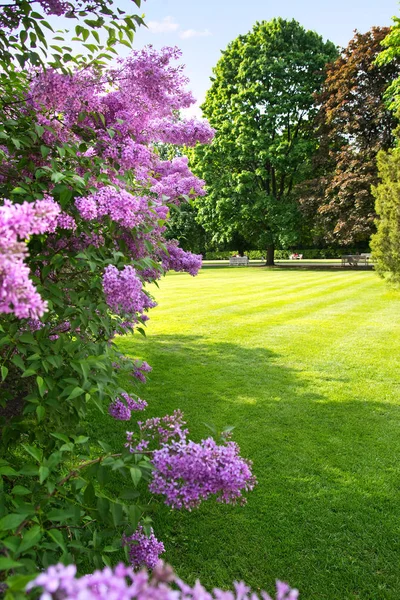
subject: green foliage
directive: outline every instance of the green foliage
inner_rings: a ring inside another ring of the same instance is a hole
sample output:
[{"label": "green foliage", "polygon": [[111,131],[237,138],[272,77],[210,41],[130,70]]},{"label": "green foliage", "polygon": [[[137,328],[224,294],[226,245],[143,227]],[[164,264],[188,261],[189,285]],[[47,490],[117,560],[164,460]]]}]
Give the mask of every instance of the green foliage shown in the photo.
[{"label": "green foliage", "polygon": [[376,272],[393,284],[400,284],[400,153],[398,149],[387,152],[378,153],[378,169],[380,181],[377,186],[373,187],[373,191],[376,201],[375,207],[379,218],[377,222],[377,233],[372,237],[371,244]]},{"label": "green foliage", "polygon": [[336,57],[336,49],[331,42],[324,43],[316,33],[307,31],[296,22],[275,19],[269,22],[257,23],[251,32],[238,38],[228,45],[214,71],[215,76],[202,110],[216,131],[215,139],[209,148],[196,148],[191,158],[195,169],[208,183],[208,196],[198,204],[200,221],[213,235],[213,239],[219,242],[229,240],[237,232],[258,247],[288,246],[295,243],[301,217],[291,194],[295,185],[310,176],[311,158],[316,148],[312,122],[317,109],[312,96],[320,89],[325,77],[325,64]]},{"label": "green foliage", "polygon": [[[112,363],[121,362],[120,374],[133,372],[133,361],[123,360],[115,344],[108,341],[120,327],[121,318],[107,310],[100,275],[110,263],[120,268],[133,262],[116,250],[113,240],[115,224],[106,226],[81,228],[79,234],[106,235],[102,248],[90,246],[78,253],[49,251],[45,236],[36,235],[29,242],[30,263],[35,288],[47,302],[49,310],[42,319],[43,327],[37,330],[11,315],[2,315],[0,325],[0,581],[8,586],[5,596],[7,600],[23,598],[25,585],[35,572],[57,562],[74,562],[83,570],[110,564],[110,555],[121,550],[121,535],[133,533],[140,519],[148,527],[140,497],[140,488],[149,478],[151,470],[147,455],[131,454],[120,442],[116,449],[92,435],[90,422],[95,411],[103,412],[110,400],[123,391]],[[135,24],[141,23],[141,17],[107,9],[108,3],[92,3],[89,13],[99,12],[98,19],[88,19],[88,10],[66,16],[82,19],[75,29],[74,43],[86,42],[87,55],[70,56],[71,47],[48,48],[42,27],[51,28],[24,0],[17,3],[13,18],[18,19],[25,29],[7,36],[3,30],[0,34],[0,79],[2,86],[0,105],[0,176],[0,196],[17,203],[39,199],[50,189],[53,197],[63,209],[72,212],[75,197],[95,191],[93,181],[108,184],[101,155],[85,158],[84,154],[94,140],[94,132],[87,126],[84,140],[50,143],[52,125],[40,125],[33,111],[29,110],[25,102],[32,67],[45,62],[61,71],[88,66],[100,75],[117,43],[131,45]],[[117,472],[124,482],[116,493],[109,484]],[[37,37],[38,57],[32,55],[33,31]],[[36,167],[35,156],[46,158],[45,166]],[[151,258],[143,258],[145,267],[154,267]],[[103,114],[91,114],[93,120],[102,121]],[[102,43],[97,30],[108,38]],[[74,234],[66,230],[65,241]],[[25,71],[13,63],[14,58]]]},{"label": "green foliage", "polygon": [[298,190],[300,203],[307,220],[313,224],[313,236],[316,242],[345,246],[368,242],[375,229],[374,199],[371,192],[371,185],[377,185],[376,155],[381,150],[386,150],[395,144],[393,131],[398,122],[388,109],[383,98],[386,87],[398,77],[400,72],[400,62],[398,57],[389,64],[377,64],[376,59],[389,28],[374,27],[364,34],[357,32],[336,61],[328,66],[326,80],[318,100],[322,105],[317,120],[319,128],[319,148],[315,159],[312,179],[305,182]]},{"label": "green foliage", "polygon": [[[389,64],[400,59],[400,18],[396,17],[393,17],[393,23],[385,38],[382,40],[381,45],[384,49],[379,54],[376,59],[376,65],[381,66]],[[389,108],[399,116],[400,110],[400,76],[392,81],[385,92],[385,97],[388,103]]]},{"label": "green foliage", "polygon": [[171,208],[171,217],[168,223],[168,228],[166,234],[166,239],[174,239],[178,241],[181,248],[188,250],[197,254],[205,254],[208,243],[208,236],[205,230],[197,221],[197,211],[193,203],[190,202],[175,208]]},{"label": "green foliage", "polygon": [[[122,44],[130,48],[137,25],[145,24],[140,15],[131,15],[118,8],[114,8],[108,0],[96,0],[75,5],[71,3],[64,17],[77,21],[72,42],[81,44],[86,53],[75,53],[70,45],[65,45],[64,34],[69,32],[61,30],[54,31],[52,27],[28,0],[17,0],[13,3],[2,5],[0,19],[1,26],[0,33],[0,81],[6,83],[11,68],[13,76],[18,75],[15,65],[19,68],[47,65],[64,71],[79,66],[98,68],[117,54],[115,46]],[[140,8],[141,0],[133,0],[136,6]],[[49,34],[56,34],[49,41]]]}]

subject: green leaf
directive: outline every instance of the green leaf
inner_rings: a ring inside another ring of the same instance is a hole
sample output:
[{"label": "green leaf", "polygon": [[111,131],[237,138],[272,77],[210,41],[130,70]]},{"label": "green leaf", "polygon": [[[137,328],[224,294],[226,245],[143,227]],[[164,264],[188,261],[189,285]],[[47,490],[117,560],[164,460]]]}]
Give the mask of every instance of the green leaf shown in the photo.
[{"label": "green leaf", "polygon": [[46,479],[49,476],[50,472],[49,468],[46,466],[40,466],[39,471],[39,480],[41,485]]},{"label": "green leaf", "polygon": [[76,386],[69,395],[66,400],[68,400],[67,401],[75,398],[85,393],[85,392],[81,387],[77,386]]},{"label": "green leaf", "polygon": [[0,519],[0,531],[12,530],[17,528],[26,518],[28,514],[11,513]]},{"label": "green leaf", "polygon": [[135,487],[137,486],[142,476],[142,472],[141,471],[138,467],[131,467],[130,470],[131,477]]},{"label": "green leaf", "polygon": [[65,442],[63,443],[68,443],[70,442],[69,438],[65,434],[57,433],[51,433],[50,435],[55,438],[59,440]]},{"label": "green leaf", "polygon": [[40,405],[36,408],[36,412],[38,421],[39,424],[43,419],[46,411],[44,406]]},{"label": "green leaf", "polygon": [[25,365],[22,359],[19,355],[14,355],[12,359],[13,364],[19,368],[23,371],[25,371]]},{"label": "green leaf", "polygon": [[111,512],[113,520],[113,522],[116,527],[121,523],[123,515],[123,509],[121,504],[117,503],[112,503],[111,506]]},{"label": "green leaf", "polygon": [[12,467],[8,466],[0,466],[0,475],[9,476],[14,476],[18,475],[18,472],[13,469]]},{"label": "green leaf", "polygon": [[50,148],[46,146],[42,145],[41,146],[40,148],[43,159],[44,158],[48,158],[47,157],[50,152]]},{"label": "green leaf", "polygon": [[15,485],[11,491],[12,496],[13,495],[20,495],[20,496],[24,495],[28,495],[32,493],[33,492],[24,486],[20,485]]},{"label": "green leaf", "polygon": [[52,529],[48,531],[47,532],[48,536],[64,551],[62,552],[67,552],[67,548],[66,547],[64,538],[60,530],[56,529]]},{"label": "green leaf", "polygon": [[35,344],[35,340],[34,336],[30,333],[23,333],[18,337],[18,341],[22,341],[24,343],[31,344]]},{"label": "green leaf", "polygon": [[43,379],[41,376],[37,376],[36,379],[36,380],[41,397],[45,397],[44,396],[47,390]]},{"label": "green leaf", "polygon": [[39,137],[42,137],[45,131],[45,128],[42,126],[36,123],[35,124],[35,128],[36,132]]},{"label": "green leaf", "polygon": [[1,376],[3,382],[6,379],[8,372],[9,371],[7,367],[3,365],[1,368]]},{"label": "green leaf", "polygon": [[30,529],[24,533],[23,538],[21,544],[18,549],[18,555],[24,552],[38,543],[41,538],[43,534],[40,525],[35,525]]},{"label": "green leaf", "polygon": [[[19,591],[24,592],[27,585],[37,574],[31,574],[29,575],[14,575],[7,578],[6,583],[10,591],[15,592]],[[26,597],[25,592],[22,597],[24,598]]]},{"label": "green leaf", "polygon": [[22,566],[22,563],[18,562],[7,557],[0,557],[0,571],[9,570],[7,569],[17,568]]},{"label": "green leaf", "polygon": [[77,444],[82,444],[86,443],[89,439],[89,437],[87,436],[82,436],[82,435],[75,438],[74,443]]},{"label": "green leaf", "polygon": [[22,446],[36,461],[41,462],[42,460],[43,454],[42,450],[36,447],[24,444],[21,444]]}]

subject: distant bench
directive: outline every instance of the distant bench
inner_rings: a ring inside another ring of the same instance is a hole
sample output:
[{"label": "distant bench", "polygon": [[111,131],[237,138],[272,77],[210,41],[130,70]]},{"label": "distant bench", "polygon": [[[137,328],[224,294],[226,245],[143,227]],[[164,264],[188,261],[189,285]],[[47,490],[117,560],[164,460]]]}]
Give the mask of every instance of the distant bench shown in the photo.
[{"label": "distant bench", "polygon": [[242,256],[244,257],[230,257],[229,262],[229,266],[248,266],[249,264],[249,258],[246,256]]},{"label": "distant bench", "polygon": [[342,267],[346,265],[346,261],[350,266],[358,266],[359,264],[363,264],[366,266],[368,265],[370,260],[371,260],[371,254],[369,253],[362,253],[358,255],[342,255],[341,259],[342,263]]}]

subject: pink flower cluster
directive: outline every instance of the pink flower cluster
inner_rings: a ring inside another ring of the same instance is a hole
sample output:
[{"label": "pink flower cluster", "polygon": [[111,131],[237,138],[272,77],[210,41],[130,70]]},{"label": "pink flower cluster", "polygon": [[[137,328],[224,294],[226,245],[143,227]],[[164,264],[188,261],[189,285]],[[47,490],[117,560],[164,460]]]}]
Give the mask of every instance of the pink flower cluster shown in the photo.
[{"label": "pink flower cluster", "polygon": [[255,487],[256,480],[251,471],[251,462],[244,459],[239,456],[240,449],[236,443],[230,442],[219,446],[211,437],[198,443],[184,439],[161,445],[160,449],[154,451],[152,459],[152,480],[149,486],[151,492],[164,495],[166,504],[176,509],[185,508],[189,510],[198,506],[203,501],[213,494],[217,495],[217,501],[232,504],[239,503],[244,504],[247,500],[242,496],[243,491],[250,491]]},{"label": "pink flower cluster", "polygon": [[192,276],[196,276],[202,264],[202,256],[187,252],[181,249],[176,241],[173,240],[166,243],[167,253],[162,253],[162,266],[166,271],[171,270],[189,272]]},{"label": "pink flower cluster", "polygon": [[60,208],[51,198],[47,197],[32,203],[13,204],[6,199],[0,209],[0,313],[13,313],[19,318],[25,318],[38,319],[43,315],[47,308],[46,302],[42,300],[29,278],[30,272],[24,261],[27,255],[27,246],[24,240],[33,234],[39,234],[55,230]]},{"label": "pink flower cluster", "polygon": [[195,146],[196,143],[209,144],[212,140],[215,134],[215,130],[209,125],[208,121],[200,121],[193,119],[188,120],[173,121],[165,120],[156,121],[153,126],[154,137],[156,141],[177,145]]},{"label": "pink flower cluster", "polygon": [[[234,591],[225,591],[215,588],[211,594],[197,581],[195,585],[191,587],[175,576],[171,568],[159,561],[150,576],[144,569],[136,572],[130,567],[120,564],[113,569],[107,567],[102,570],[77,578],[76,573],[76,568],[73,564],[67,566],[60,564],[50,567],[27,585],[27,592],[39,586],[43,590],[39,597],[40,600],[57,600],[63,598],[70,600],[215,600],[259,600],[259,596],[251,591],[243,582],[234,583]],[[277,580],[275,600],[298,600],[298,591],[289,587],[286,583]],[[263,600],[273,600],[268,594],[262,591],[260,595]]]},{"label": "pink flower cluster", "polygon": [[64,14],[69,10],[70,6],[68,2],[61,0],[39,0],[39,2],[47,14],[60,16]]},{"label": "pink flower cluster", "polygon": [[128,546],[129,561],[134,568],[138,568],[144,566],[152,570],[157,564],[159,560],[159,555],[165,551],[164,545],[162,542],[158,541],[154,534],[152,527],[148,536],[146,535],[142,526],[138,525],[137,529],[133,535],[128,537],[124,536],[123,539],[123,545]]},{"label": "pink flower cluster", "polygon": [[129,266],[125,266],[123,270],[119,271],[115,266],[110,265],[106,267],[103,276],[103,288],[107,303],[110,308],[118,314],[132,314],[141,313],[146,309],[156,305],[142,290],[142,283],[133,267]]},{"label": "pink flower cluster", "polygon": [[204,186],[205,182],[193,175],[188,166],[188,158],[185,156],[175,158],[171,161],[157,161],[154,173],[150,180],[152,184],[150,190],[154,193],[161,199],[167,197],[169,202],[179,203],[184,195],[191,197],[202,196],[205,194]]},{"label": "pink flower cluster", "polygon": [[183,413],[179,410],[175,410],[172,415],[167,415],[163,417],[157,417],[148,419],[144,422],[139,421],[138,424],[141,434],[148,440],[156,440],[161,443],[164,444],[172,440],[180,440],[185,439],[189,430],[183,427],[187,424],[183,419]]},{"label": "pink flower cluster", "polygon": [[121,393],[109,406],[109,413],[113,418],[117,420],[121,420],[125,421],[130,420],[132,411],[140,411],[144,410],[147,406],[147,402],[145,400],[138,398],[133,398],[126,393]]},{"label": "pink flower cluster", "polygon": [[143,383],[146,383],[146,378],[145,373],[151,372],[152,371],[152,367],[145,361],[140,361],[138,360],[134,362],[134,369],[131,375]]},{"label": "pink flower cluster", "polygon": [[153,467],[152,480],[149,486],[150,491],[164,496],[166,504],[176,509],[185,508],[189,510],[198,506],[212,495],[216,495],[218,501],[233,504],[246,502],[242,492],[253,490],[256,480],[251,471],[251,462],[239,457],[240,449],[236,443],[227,440],[223,445],[217,445],[213,439],[209,438],[196,443],[187,439],[188,431],[185,427],[186,423],[180,410],[176,410],[173,414],[149,419],[144,422],[138,421],[141,439],[135,447],[132,432],[127,432],[127,442],[125,446],[132,452],[149,451],[150,443],[159,445],[158,449],[152,451],[151,463]]},{"label": "pink flower cluster", "polygon": [[115,222],[128,229],[136,227],[142,223],[149,214],[149,200],[144,197],[136,197],[124,190],[118,190],[111,186],[105,186],[96,193],[86,197],[81,197],[76,199],[75,203],[78,210],[83,219],[88,220],[97,220],[107,216]]}]

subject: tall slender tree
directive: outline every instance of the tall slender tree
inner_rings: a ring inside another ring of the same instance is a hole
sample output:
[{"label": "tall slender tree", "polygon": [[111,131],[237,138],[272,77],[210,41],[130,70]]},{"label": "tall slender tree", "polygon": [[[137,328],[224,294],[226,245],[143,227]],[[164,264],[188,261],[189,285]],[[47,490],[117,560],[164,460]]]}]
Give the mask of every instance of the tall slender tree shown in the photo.
[{"label": "tall slender tree", "polygon": [[317,110],[313,95],[320,90],[325,78],[325,64],[338,56],[334,43],[324,41],[317,33],[305,30],[297,21],[278,18],[268,22],[256,23],[252,31],[239,37],[229,44],[214,70],[214,78],[202,109],[216,131],[214,142],[207,150],[197,148],[194,153],[193,164],[195,171],[207,181],[208,196],[199,203],[199,216],[205,228],[212,232],[217,241],[227,240],[235,233],[239,233],[254,245],[267,250],[267,264],[273,264],[275,245],[288,246],[296,241],[300,217],[297,205],[292,198],[292,190],[296,184],[310,177],[311,157],[317,148],[312,123]]}]

